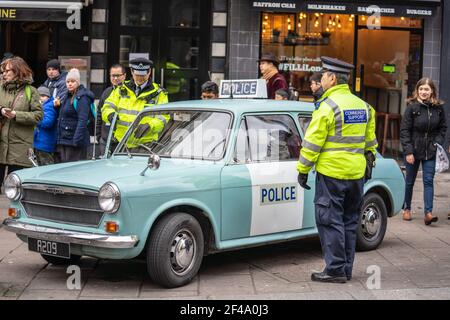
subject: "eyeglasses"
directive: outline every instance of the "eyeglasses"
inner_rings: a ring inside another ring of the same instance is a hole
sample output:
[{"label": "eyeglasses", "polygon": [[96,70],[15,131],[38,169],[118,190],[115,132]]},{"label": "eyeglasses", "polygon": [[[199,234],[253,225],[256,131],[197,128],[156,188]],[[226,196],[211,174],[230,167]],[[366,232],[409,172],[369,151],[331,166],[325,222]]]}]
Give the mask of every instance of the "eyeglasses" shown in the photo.
[{"label": "eyeglasses", "polygon": [[123,73],[121,74],[110,74],[110,77],[113,78],[119,78],[124,75]]}]

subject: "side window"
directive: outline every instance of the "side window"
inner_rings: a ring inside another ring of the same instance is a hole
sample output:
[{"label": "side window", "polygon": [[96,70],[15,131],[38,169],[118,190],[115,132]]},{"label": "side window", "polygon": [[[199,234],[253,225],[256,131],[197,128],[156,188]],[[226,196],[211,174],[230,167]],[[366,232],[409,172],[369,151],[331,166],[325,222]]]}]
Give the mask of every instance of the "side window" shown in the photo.
[{"label": "side window", "polygon": [[253,163],[262,162],[298,160],[301,143],[301,139],[293,119],[287,115],[253,115],[249,116],[245,116],[242,120],[237,140],[236,149],[235,162],[240,163]]},{"label": "side window", "polygon": [[298,118],[300,126],[304,136],[309,125],[311,121],[311,117],[307,117],[303,115],[299,115]]}]

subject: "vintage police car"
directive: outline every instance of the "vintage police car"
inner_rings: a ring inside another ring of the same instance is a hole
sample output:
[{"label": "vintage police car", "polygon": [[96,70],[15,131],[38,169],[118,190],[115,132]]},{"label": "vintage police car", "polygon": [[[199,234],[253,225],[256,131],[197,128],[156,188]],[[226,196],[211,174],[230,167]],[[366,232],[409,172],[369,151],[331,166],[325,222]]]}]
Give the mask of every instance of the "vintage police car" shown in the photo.
[{"label": "vintage police car", "polygon": [[[17,234],[20,239],[28,243],[29,250],[39,252],[46,261],[55,264],[73,264],[82,256],[112,259],[129,259],[145,255],[150,276],[159,285],[176,288],[189,282],[197,275],[204,255],[227,250],[297,239],[317,234],[313,205],[315,173],[311,171],[309,178],[310,192],[298,186],[296,166],[303,137],[314,107],[311,103],[252,99],[246,100],[220,100],[176,102],[145,110],[140,114],[114,152],[104,159],[60,164],[27,169],[10,174],[4,183],[5,193],[10,200],[9,217],[3,223],[4,228]],[[385,235],[388,217],[392,217],[401,210],[404,192],[404,178],[396,161],[378,156],[372,179],[366,183],[364,204],[361,213],[357,242],[359,250],[371,250],[377,248]],[[158,115],[171,115],[157,141],[144,143],[134,136],[137,125],[147,117],[158,117]]]}]

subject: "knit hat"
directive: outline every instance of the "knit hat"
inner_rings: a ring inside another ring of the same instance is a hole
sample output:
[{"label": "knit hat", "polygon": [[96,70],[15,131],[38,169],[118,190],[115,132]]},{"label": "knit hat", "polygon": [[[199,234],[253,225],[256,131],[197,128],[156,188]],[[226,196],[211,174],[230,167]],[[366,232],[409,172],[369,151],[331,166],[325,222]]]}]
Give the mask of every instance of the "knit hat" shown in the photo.
[{"label": "knit hat", "polygon": [[75,80],[79,85],[80,83],[80,73],[78,69],[74,68],[72,68],[68,73],[66,77],[66,81],[69,80]]},{"label": "knit hat", "polygon": [[51,59],[53,60],[48,61],[46,66],[47,70],[49,68],[53,68],[59,70],[60,70],[60,64],[59,60],[55,59]]},{"label": "knit hat", "polygon": [[51,96],[50,93],[49,88],[48,88],[44,86],[40,86],[37,90],[40,96],[45,96],[49,97]]}]

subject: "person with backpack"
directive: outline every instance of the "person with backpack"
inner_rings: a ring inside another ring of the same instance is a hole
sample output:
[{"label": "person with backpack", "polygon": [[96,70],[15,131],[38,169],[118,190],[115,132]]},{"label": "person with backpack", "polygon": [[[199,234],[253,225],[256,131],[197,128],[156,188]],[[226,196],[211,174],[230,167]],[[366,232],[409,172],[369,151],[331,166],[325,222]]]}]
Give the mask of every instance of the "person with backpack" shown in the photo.
[{"label": "person with backpack", "polygon": [[54,106],[54,98],[51,96],[50,91],[47,87],[41,86],[38,90],[44,114],[42,121],[38,122],[34,132],[34,154],[36,155],[37,163],[40,165],[45,165],[54,164],[54,154],[56,147],[56,134],[58,113]]},{"label": "person with backpack", "polygon": [[33,81],[31,68],[28,65],[22,58],[16,56],[5,60],[1,63],[0,67],[3,77],[0,83],[0,176],[2,183],[5,176],[6,166],[10,172],[33,166],[28,159],[28,155],[33,143],[33,136],[34,126],[42,119],[43,115],[42,109],[40,104],[38,91],[31,85]]},{"label": "person with backpack", "polygon": [[60,158],[60,162],[67,162],[83,160],[87,159],[87,148],[90,143],[90,135],[88,127],[91,123],[95,126],[95,122],[92,108],[94,100],[94,94],[80,83],[80,73],[78,69],[74,68],[67,73],[66,82],[68,93],[64,100],[64,104],[61,105],[57,128],[57,151]]},{"label": "person with backpack", "polygon": [[275,92],[280,89],[284,89],[289,90],[288,85],[284,76],[280,72],[279,74],[278,68],[279,62],[275,55],[271,53],[264,53],[259,61],[259,65],[263,80],[266,80],[267,88],[267,95],[268,99],[275,99]]}]

